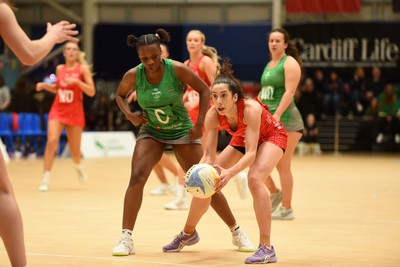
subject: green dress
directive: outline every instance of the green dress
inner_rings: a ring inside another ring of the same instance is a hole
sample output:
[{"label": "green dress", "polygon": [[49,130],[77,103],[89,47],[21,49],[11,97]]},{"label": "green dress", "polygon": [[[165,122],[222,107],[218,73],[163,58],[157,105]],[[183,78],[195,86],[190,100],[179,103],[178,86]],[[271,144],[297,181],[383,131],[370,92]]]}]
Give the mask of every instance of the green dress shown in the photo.
[{"label": "green dress", "polygon": [[[259,94],[259,99],[270,108],[270,113],[274,114],[279,105],[283,95],[285,92],[284,62],[286,61],[288,55],[285,55],[275,67],[271,69],[269,67],[270,63],[268,63],[264,70],[261,78],[261,82],[262,88]],[[291,103],[282,115],[280,121],[288,132],[293,131],[302,131],[304,127],[303,121],[300,112],[296,106],[293,98]]]},{"label": "green dress", "polygon": [[159,84],[151,84],[147,81],[143,64],[138,65],[136,77],[136,89],[138,102],[143,111],[143,113],[148,120],[146,124],[145,123],[146,132],[157,138],[168,140],[175,140],[188,135],[189,131],[193,126],[188,114],[187,110],[182,103],[182,96],[184,92],[184,85],[176,76],[173,67],[173,63],[171,59],[162,59],[165,65],[163,78]]}]

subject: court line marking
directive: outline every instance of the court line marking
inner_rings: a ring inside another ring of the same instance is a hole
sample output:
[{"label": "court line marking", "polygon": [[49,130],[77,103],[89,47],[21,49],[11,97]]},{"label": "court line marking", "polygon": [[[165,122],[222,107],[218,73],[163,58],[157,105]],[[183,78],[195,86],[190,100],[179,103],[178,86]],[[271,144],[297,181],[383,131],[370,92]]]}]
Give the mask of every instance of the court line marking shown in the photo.
[{"label": "court line marking", "polygon": [[[49,257],[70,258],[82,259],[103,260],[110,261],[131,262],[140,263],[153,264],[170,266],[191,267],[204,267],[206,266],[199,265],[183,264],[168,262],[153,261],[137,260],[127,259],[116,257],[112,258],[104,257],[97,257],[83,256],[79,256],[60,254],[35,253],[27,253],[27,256],[42,256]],[[8,254],[4,251],[0,251],[0,254],[4,254],[6,255]]]}]

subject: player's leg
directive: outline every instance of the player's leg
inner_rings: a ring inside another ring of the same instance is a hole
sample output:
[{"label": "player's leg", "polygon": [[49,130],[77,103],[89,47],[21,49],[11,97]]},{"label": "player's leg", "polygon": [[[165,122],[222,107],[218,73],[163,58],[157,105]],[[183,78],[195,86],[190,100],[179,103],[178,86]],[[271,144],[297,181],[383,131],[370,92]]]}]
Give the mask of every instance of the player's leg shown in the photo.
[{"label": "player's leg", "polygon": [[135,249],[133,244],[132,233],[143,199],[143,190],[145,185],[152,170],[161,157],[164,150],[164,144],[161,143],[151,138],[142,138],[137,141],[135,147],[131,163],[131,172],[129,184],[125,194],[122,225],[122,234],[116,245],[113,249],[113,256],[126,256],[135,253]]},{"label": "player's leg", "polygon": [[[185,168],[181,165],[187,165],[187,161],[190,166],[185,170],[188,170],[193,164],[197,164],[200,160],[203,152],[201,144],[187,144],[185,145],[175,145],[174,148],[175,155],[180,165],[177,169],[178,169],[178,182],[176,195],[175,199],[171,202],[165,205],[164,208],[168,210],[185,210],[189,208],[189,204],[186,198],[186,194],[184,186],[184,182]],[[190,157],[190,150],[191,146],[195,147],[193,153],[199,153],[201,150],[200,156],[194,156],[193,159],[195,160],[189,159],[191,160],[185,158]],[[180,157],[180,159],[177,158]]]},{"label": "player's leg", "polygon": [[273,219],[294,219],[293,211],[291,205],[292,200],[293,184],[293,176],[291,170],[291,163],[296,146],[300,139],[302,134],[298,132],[287,132],[288,139],[287,140],[287,147],[285,153],[280,160],[276,166],[278,171],[282,188],[282,206],[277,210],[276,210],[272,216]]},{"label": "player's leg", "polygon": [[[160,186],[154,189],[149,193],[152,195],[165,195],[176,192],[176,184],[175,184],[178,180],[178,169],[177,167],[172,161],[168,155],[164,153],[159,162],[153,169],[161,183]],[[172,183],[169,183],[165,173],[164,169],[166,169],[172,173],[177,181],[173,181]]]},{"label": "player's leg", "polygon": [[[183,230],[176,236],[172,242],[163,247],[163,252],[177,252],[181,250],[184,246],[188,246],[196,244],[199,240],[199,237],[196,230],[195,230],[198,223],[207,210],[210,204],[211,200],[210,198],[206,199],[192,198],[189,213]],[[180,145],[175,145],[174,150],[176,157],[180,165],[185,172],[192,166],[200,161],[202,156],[203,152],[202,148],[200,144],[184,144]]]},{"label": "player's leg", "polygon": [[21,216],[17,202],[16,202],[12,187],[7,174],[6,167],[1,150],[0,150],[0,236],[3,240],[6,249],[12,266],[26,266],[26,256],[24,240],[23,225]]},{"label": "player's leg", "polygon": [[83,168],[81,164],[81,140],[83,128],[78,126],[72,126],[68,125],[70,126],[66,126],[66,132],[70,151],[72,160],[74,162],[76,171],[77,171],[80,182],[85,183],[87,180],[87,176],[83,169]]},{"label": "player's leg", "polygon": [[47,137],[46,146],[44,154],[44,170],[42,182],[38,189],[41,191],[47,191],[49,186],[50,178],[50,173],[52,166],[54,162],[55,154],[58,144],[61,133],[65,126],[60,121],[56,120],[51,120],[48,122]]},{"label": "player's leg", "polygon": [[[246,252],[254,250],[254,245],[244,232],[240,227],[237,222],[233,214],[225,197],[222,192],[220,192],[213,195],[211,203],[212,207],[229,228],[232,234],[232,241],[233,245],[238,246],[239,251]],[[235,164],[244,154],[232,146],[227,146],[218,156],[215,163],[223,167],[224,168],[228,168]]]},{"label": "player's leg", "polygon": [[264,177],[268,176],[272,171],[282,156],[284,151],[278,146],[269,142],[265,142],[259,146],[256,159],[250,168],[248,175],[249,186],[253,199],[253,205],[260,233],[258,250],[254,255],[246,259],[246,263],[261,263],[276,262],[276,258],[274,250],[271,246],[271,204],[267,187],[265,186]]}]

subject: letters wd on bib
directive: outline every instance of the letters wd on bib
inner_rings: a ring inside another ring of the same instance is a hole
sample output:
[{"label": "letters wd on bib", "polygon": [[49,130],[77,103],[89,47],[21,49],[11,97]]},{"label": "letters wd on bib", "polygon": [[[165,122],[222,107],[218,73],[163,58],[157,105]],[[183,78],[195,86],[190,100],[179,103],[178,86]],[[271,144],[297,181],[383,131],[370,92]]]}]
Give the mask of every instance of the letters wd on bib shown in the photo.
[{"label": "letters wd on bib", "polygon": [[86,158],[117,157],[131,157],[135,146],[136,139],[133,133],[129,131],[122,131],[118,132],[83,132],[82,136],[81,151],[83,157]]}]

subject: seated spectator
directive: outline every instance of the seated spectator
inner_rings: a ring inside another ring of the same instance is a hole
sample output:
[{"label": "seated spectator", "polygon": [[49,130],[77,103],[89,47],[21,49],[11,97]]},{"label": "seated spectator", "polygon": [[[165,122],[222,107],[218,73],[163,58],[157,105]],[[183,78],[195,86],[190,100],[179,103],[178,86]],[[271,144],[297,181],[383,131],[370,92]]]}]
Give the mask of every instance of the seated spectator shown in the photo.
[{"label": "seated spectator", "polygon": [[[295,96],[296,100],[296,105],[298,105],[298,108],[301,113],[302,114],[306,114],[311,113],[316,114],[317,117],[320,114],[318,97],[316,92],[315,89],[313,80],[310,78],[306,78],[303,84],[298,91],[301,91]],[[303,119],[305,119],[304,116]]]},{"label": "seated spectator", "polygon": [[332,70],[329,75],[327,90],[324,95],[323,98],[323,114],[326,115],[340,115],[341,113],[341,102],[343,91],[344,85],[342,79],[338,77],[337,72],[333,70]]},{"label": "seated spectator", "polygon": [[365,73],[364,69],[361,67],[357,67],[355,70],[353,78],[348,83],[350,91],[350,111],[355,115],[363,115],[367,106],[366,90]]},{"label": "seated spectator", "polygon": [[35,91],[33,86],[29,85],[26,79],[26,78],[21,76],[17,79],[15,88],[12,95],[10,107],[10,111],[15,113],[32,112],[36,111],[35,106],[34,95]]},{"label": "seated spectator", "polygon": [[4,78],[0,73],[0,112],[2,112],[6,111],[6,110],[10,104],[11,99],[10,90],[10,89],[5,82]]},{"label": "seated spectator", "polygon": [[371,73],[372,76],[366,81],[366,94],[368,102],[370,103],[373,98],[377,98],[383,91],[386,85],[386,81],[385,81],[384,77],[382,77],[380,68],[378,67],[373,67]]},{"label": "seated spectator", "polygon": [[328,87],[328,80],[324,73],[321,69],[316,69],[314,73],[313,80],[314,86],[319,104],[318,108],[320,108],[320,105],[322,105],[323,97],[323,96],[328,90],[327,85]]},{"label": "seated spectator", "polygon": [[318,128],[315,116],[313,113],[309,113],[306,118],[302,138],[298,144],[297,148],[298,148],[299,155],[303,156],[304,155],[310,153],[313,155],[319,155],[321,154],[321,150],[320,145],[318,141],[318,134],[319,128]]},{"label": "seated spectator", "polygon": [[400,113],[400,101],[395,93],[393,85],[389,82],[385,87],[384,91],[378,97],[377,107],[379,124],[379,133],[376,139],[377,143],[389,142],[394,139],[395,143],[400,144],[400,125],[399,121]]},{"label": "seated spectator", "polygon": [[105,131],[109,130],[108,123],[109,125],[109,110],[110,112],[109,105],[109,99],[108,95],[104,94],[100,94],[98,98],[96,103],[94,106],[94,115],[96,124],[95,126],[95,130],[98,131]]}]

